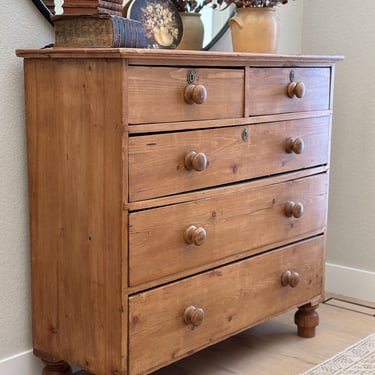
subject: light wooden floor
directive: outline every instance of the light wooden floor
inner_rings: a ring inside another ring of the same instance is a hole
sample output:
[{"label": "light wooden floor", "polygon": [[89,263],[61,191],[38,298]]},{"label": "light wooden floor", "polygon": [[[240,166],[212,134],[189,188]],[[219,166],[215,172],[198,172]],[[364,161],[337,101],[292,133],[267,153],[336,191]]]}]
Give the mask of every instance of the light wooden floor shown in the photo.
[{"label": "light wooden floor", "polygon": [[[318,309],[320,318],[320,323],[315,337],[310,339],[299,338],[296,334],[296,327],[294,323],[294,312],[288,313],[253,328],[180,361],[175,364],[154,373],[153,375],[282,375],[296,375],[301,373],[339,352],[375,331],[375,304],[352,300],[349,301],[366,305],[371,308],[366,308],[350,303],[342,303],[336,299],[343,297],[326,294],[326,298],[336,297],[326,304],[321,304]],[[342,307],[333,306],[333,304],[342,305]],[[360,312],[348,310],[347,308],[360,311]]]},{"label": "light wooden floor", "polygon": [[[294,311],[283,315],[255,327],[160,370],[151,375],[298,375],[327,359],[375,331],[375,304],[351,299],[327,293],[325,299],[334,298],[329,301],[320,305],[318,309],[320,321],[315,338],[305,339],[297,336],[294,321]],[[349,301],[350,303],[343,302],[339,300]],[[80,375],[87,374],[82,371]]]}]

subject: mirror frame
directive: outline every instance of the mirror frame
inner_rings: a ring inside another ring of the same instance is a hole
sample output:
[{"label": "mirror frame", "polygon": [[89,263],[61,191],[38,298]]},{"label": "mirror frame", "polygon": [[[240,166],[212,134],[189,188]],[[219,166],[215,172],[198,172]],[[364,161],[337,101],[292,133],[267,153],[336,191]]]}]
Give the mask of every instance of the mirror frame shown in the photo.
[{"label": "mirror frame", "polygon": [[211,41],[210,43],[209,43],[204,47],[201,49],[207,51],[211,49],[221,38],[229,28],[229,19],[233,17],[235,14],[235,10],[233,10],[233,11],[230,15],[227,20],[219,31],[216,35]]},{"label": "mirror frame", "polygon": [[45,4],[44,4],[42,0],[32,0],[32,1],[34,4],[42,14],[53,27],[53,23],[50,18],[51,14],[49,10]]},{"label": "mirror frame", "polygon": [[[47,7],[42,0],[32,0],[33,3],[52,26],[53,26],[53,23],[51,19],[51,13]],[[202,48],[202,50],[206,50],[206,51],[213,47],[224,34],[227,30],[229,28],[229,24],[230,23],[226,22],[216,35],[212,40],[212,41]],[[230,15],[230,17],[229,18],[233,16],[234,12]]]}]

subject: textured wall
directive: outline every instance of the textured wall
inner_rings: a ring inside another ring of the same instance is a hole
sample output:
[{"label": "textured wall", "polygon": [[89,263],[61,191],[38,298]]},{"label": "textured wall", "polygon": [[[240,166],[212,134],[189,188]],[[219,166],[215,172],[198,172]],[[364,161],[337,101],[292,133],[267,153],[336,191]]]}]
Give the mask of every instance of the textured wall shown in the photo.
[{"label": "textured wall", "polygon": [[278,53],[285,54],[300,54],[302,47],[302,37],[303,13],[304,1],[300,0],[292,1],[294,0],[289,0],[289,3],[286,5],[276,7],[279,15],[280,21],[280,36],[278,49]]},{"label": "textured wall", "polygon": [[375,48],[374,34],[375,0],[366,0],[352,2],[339,0],[316,0],[304,2],[303,53],[332,54],[345,54],[345,61],[338,63],[336,73],[332,153],[331,158],[331,177],[328,238],[328,255],[327,260],[331,263],[375,272],[375,109],[375,77],[374,70]]},{"label": "textured wall", "polygon": [[22,60],[15,56],[15,49],[29,47],[40,47],[51,42],[53,36],[50,25],[44,20],[30,0],[2,1],[0,17],[0,98],[0,249],[0,360],[6,357],[31,348],[30,317],[30,289],[27,190],[24,115],[23,78]]}]

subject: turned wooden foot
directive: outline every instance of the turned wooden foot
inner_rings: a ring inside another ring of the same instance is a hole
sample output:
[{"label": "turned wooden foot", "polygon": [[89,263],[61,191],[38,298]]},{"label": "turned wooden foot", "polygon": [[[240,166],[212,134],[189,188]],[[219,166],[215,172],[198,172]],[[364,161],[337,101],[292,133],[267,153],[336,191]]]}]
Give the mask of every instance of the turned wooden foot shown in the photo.
[{"label": "turned wooden foot", "polygon": [[308,303],[307,305],[301,306],[295,315],[295,323],[298,327],[298,336],[306,338],[310,338],[315,336],[315,329],[319,322],[319,314],[315,311],[318,305],[312,306]]},{"label": "turned wooden foot", "polygon": [[72,375],[72,370],[69,364],[63,361],[51,361],[42,359],[42,361],[45,365],[44,369],[43,370],[42,375]]}]

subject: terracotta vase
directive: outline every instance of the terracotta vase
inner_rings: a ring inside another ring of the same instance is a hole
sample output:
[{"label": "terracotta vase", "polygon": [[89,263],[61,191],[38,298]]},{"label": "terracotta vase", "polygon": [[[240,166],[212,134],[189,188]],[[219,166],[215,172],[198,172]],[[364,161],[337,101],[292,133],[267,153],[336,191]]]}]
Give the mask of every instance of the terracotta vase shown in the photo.
[{"label": "terracotta vase", "polygon": [[201,50],[202,48],[204,33],[204,28],[203,23],[201,19],[201,15],[198,13],[190,13],[180,12],[181,17],[183,25],[183,35],[181,41],[177,47],[177,49],[190,50]]},{"label": "terracotta vase", "polygon": [[274,8],[267,7],[259,8],[252,8],[238,8],[236,16],[235,16],[229,20],[229,24],[231,32],[233,48],[233,52],[273,53],[276,53],[277,49],[279,32],[279,20]]}]

